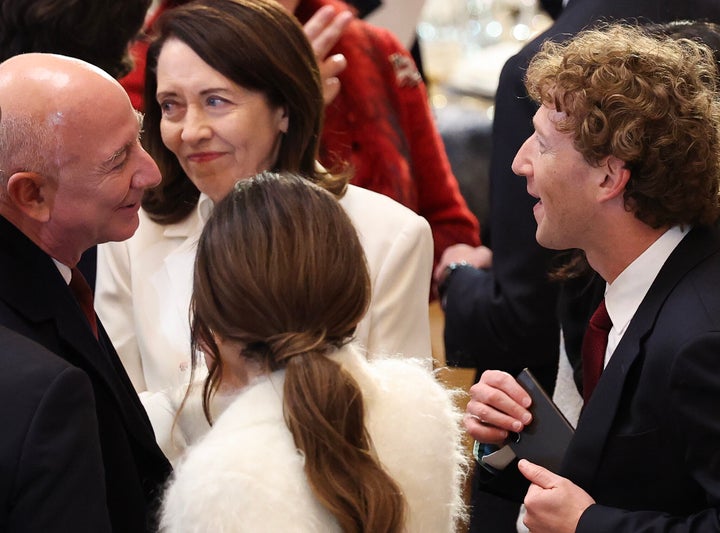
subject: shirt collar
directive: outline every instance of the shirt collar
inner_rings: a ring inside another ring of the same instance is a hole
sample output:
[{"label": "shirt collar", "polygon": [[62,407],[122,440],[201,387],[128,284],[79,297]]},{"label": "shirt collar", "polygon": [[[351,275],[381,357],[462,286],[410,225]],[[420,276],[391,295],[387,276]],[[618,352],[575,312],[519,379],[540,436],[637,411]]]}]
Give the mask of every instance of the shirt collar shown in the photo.
[{"label": "shirt collar", "polygon": [[197,209],[197,213],[199,218],[204,226],[211,214],[213,210],[214,206],[214,202],[205,193],[201,193],[198,200]]},{"label": "shirt collar", "polygon": [[69,285],[72,277],[72,273],[71,268],[53,258],[51,258],[62,276],[66,283]]},{"label": "shirt collar", "polygon": [[621,337],[668,257],[691,229],[687,225],[683,227],[674,226],[665,232],[638,257],[610,284],[606,287],[605,298],[606,306],[615,331]]}]

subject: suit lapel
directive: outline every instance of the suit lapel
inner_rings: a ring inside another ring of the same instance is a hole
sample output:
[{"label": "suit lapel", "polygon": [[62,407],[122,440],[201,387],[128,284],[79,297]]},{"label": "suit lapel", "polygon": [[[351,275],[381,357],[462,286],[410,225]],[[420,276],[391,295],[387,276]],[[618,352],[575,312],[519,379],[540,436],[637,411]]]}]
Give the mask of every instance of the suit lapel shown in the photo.
[{"label": "suit lapel", "polygon": [[566,454],[562,469],[563,474],[581,487],[591,487],[624,390],[629,372],[642,350],[645,340],[652,331],[660,311],[669,294],[689,271],[720,248],[716,229],[701,227],[692,230],[680,243],[666,261],[635,314],[603,373],[590,400],[584,408],[574,437]]},{"label": "suit lapel", "polygon": [[71,363],[95,375],[94,381],[99,381],[110,391],[110,395],[116,403],[128,429],[128,433],[147,447],[157,450],[147,416],[99,320],[100,343],[94,336],[78,304],[51,258],[4,218],[0,218],[0,298],[30,325],[32,332],[38,334],[36,340]]}]

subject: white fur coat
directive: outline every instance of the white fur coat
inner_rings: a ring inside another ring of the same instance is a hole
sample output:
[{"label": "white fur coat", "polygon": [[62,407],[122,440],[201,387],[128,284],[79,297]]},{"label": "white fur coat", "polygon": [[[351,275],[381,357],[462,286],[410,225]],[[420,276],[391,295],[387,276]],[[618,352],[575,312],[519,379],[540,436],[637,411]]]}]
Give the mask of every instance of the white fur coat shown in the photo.
[{"label": "white fur coat", "polygon": [[[280,371],[260,380],[242,391],[225,410],[208,433],[188,449],[169,484],[163,504],[162,532],[224,533],[237,532],[339,532],[335,519],[315,500],[303,470],[303,460],[283,419],[282,400],[284,372]],[[359,383],[365,402],[367,427],[381,461],[403,490],[408,506],[406,532],[451,533],[463,513],[462,488],[466,467],[461,440],[460,415],[453,403],[451,395],[420,362],[404,359],[381,359],[370,362],[353,347],[347,346],[333,356]]]}]

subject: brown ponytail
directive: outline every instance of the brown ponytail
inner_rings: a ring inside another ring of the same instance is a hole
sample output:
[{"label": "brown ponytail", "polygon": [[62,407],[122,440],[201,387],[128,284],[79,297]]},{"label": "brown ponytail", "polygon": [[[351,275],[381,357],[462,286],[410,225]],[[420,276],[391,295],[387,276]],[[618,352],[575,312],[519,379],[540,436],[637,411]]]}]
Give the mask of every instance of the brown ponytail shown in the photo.
[{"label": "brown ponytail", "polygon": [[233,192],[217,205],[200,238],[194,279],[192,336],[195,347],[202,348],[213,361],[205,386],[203,404],[209,420],[210,402],[222,379],[222,366],[214,338],[236,341],[245,347],[239,356],[259,363],[270,371],[285,369],[284,416],[297,448],[305,455],[305,471],[310,487],[320,503],[334,516],[344,532],[393,533],[403,530],[406,501],[397,483],[387,474],[376,457],[366,428],[362,392],[353,377],[329,357],[351,339],[356,327],[369,305],[370,281],[363,250],[352,223],[335,198],[325,190],[296,175],[265,173],[237,184]]},{"label": "brown ponytail", "polygon": [[[314,494],[320,502],[337,520],[345,533],[389,533],[401,531],[404,521],[404,498],[399,487],[378,462],[365,427],[363,398],[357,383],[338,363],[325,356],[335,348],[319,339],[305,338],[301,335],[289,335],[281,340],[282,348],[274,347],[275,359],[285,361],[284,415],[297,447],[305,455],[305,472]],[[308,340],[307,349],[302,348],[302,340]]]}]

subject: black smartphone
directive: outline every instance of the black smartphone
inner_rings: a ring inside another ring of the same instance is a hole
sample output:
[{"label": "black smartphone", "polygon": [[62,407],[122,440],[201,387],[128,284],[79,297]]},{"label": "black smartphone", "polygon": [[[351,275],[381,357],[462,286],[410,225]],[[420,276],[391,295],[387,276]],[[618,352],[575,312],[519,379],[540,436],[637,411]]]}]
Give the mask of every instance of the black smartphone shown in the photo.
[{"label": "black smartphone", "polygon": [[528,369],[526,368],[515,378],[531,396],[532,404],[530,408],[533,418],[532,422],[519,433],[512,435],[509,444],[517,457],[526,459],[542,466],[556,473],[559,471],[566,450],[574,434],[574,428],[569,422]]}]

